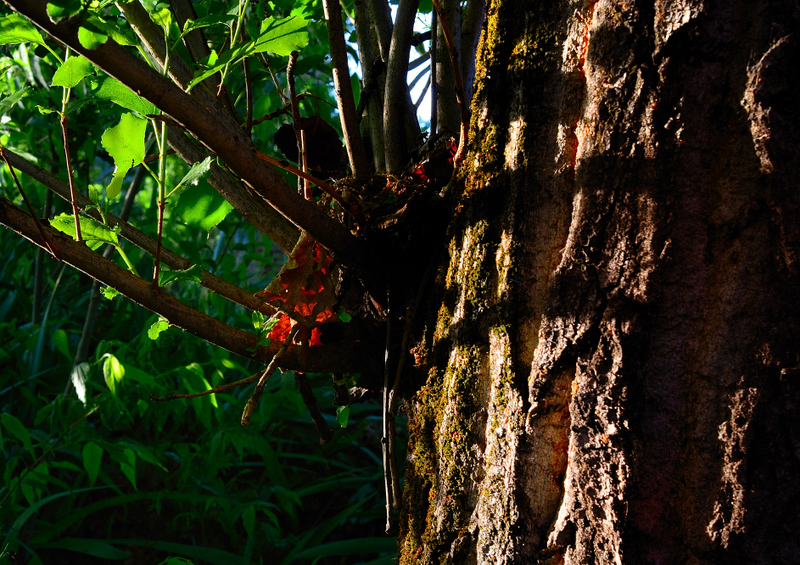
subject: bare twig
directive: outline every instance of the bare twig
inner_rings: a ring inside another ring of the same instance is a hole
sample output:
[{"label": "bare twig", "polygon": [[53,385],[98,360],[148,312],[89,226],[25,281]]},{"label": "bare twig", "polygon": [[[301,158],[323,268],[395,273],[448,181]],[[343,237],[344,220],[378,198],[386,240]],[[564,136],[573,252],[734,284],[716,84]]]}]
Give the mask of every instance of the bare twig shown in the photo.
[{"label": "bare twig", "polygon": [[437,67],[438,19],[435,9],[432,14],[432,30],[430,51],[431,57],[431,62],[430,66],[431,72],[431,109],[430,132],[431,137],[437,136],[438,128],[438,98],[439,94],[438,89]]},{"label": "bare twig", "polygon": [[345,209],[352,213],[356,213],[354,206],[344,201],[334,188],[327,183],[314,177],[292,165],[286,161],[277,159],[257,151],[257,157],[289,172],[317,186],[329,195]]},{"label": "bare twig", "polygon": [[164,402],[179,399],[188,399],[205,396],[222,392],[238,386],[249,384],[260,378],[264,374],[263,370],[244,379],[231,383],[224,384],[202,392],[187,394],[173,394],[162,397],[158,397],[154,395],[150,395],[150,400],[157,402]]},{"label": "bare twig", "polygon": [[387,534],[394,532],[395,524],[393,509],[396,505],[393,486],[395,479],[391,463],[392,453],[395,447],[392,438],[394,434],[393,425],[393,416],[390,411],[390,376],[391,372],[390,355],[392,324],[392,309],[391,284],[387,285],[386,319],[386,341],[384,361],[384,378],[382,400],[382,435],[381,439],[385,497],[386,501],[386,523],[385,530]]},{"label": "bare twig", "polygon": [[252,395],[247,402],[242,414],[241,425],[244,426],[248,425],[253,411],[257,406],[263,393],[265,387],[269,379],[277,367],[278,360],[284,355],[295,336],[301,328],[300,324],[295,324],[288,334],[264,371],[261,375]]},{"label": "bare twig", "polygon": [[31,216],[35,221],[37,228],[40,233],[44,243],[47,249],[55,259],[59,259],[55,251],[54,245],[49,238],[40,219],[38,217],[32,204],[25,193],[12,165],[9,159],[9,153],[4,146],[0,146],[0,154],[6,163],[13,178],[18,188],[29,211]]},{"label": "bare twig", "polygon": [[65,154],[68,180],[70,189],[70,200],[72,207],[74,217],[77,241],[82,241],[82,237],[79,217],[73,171],[72,169],[68,138],[67,119],[66,114],[62,114],[60,120],[62,132],[63,144]]},{"label": "bare twig", "polygon": [[[294,69],[299,55],[297,51],[292,51],[289,58],[286,71],[291,109],[293,128],[296,138],[298,153],[298,163],[300,171],[305,175],[307,171],[307,145],[305,139],[305,133],[301,127],[300,118],[299,106],[296,94],[296,89],[294,75]],[[311,200],[310,187],[308,181],[303,175],[298,175],[298,190],[306,200]]]},{"label": "bare twig", "polygon": [[382,59],[376,56],[378,50],[370,22],[369,11],[365,4],[365,0],[354,0],[355,25],[358,37],[359,57],[362,65],[364,81],[359,102],[359,107],[356,111],[357,116],[360,121],[364,110],[367,109],[368,131],[368,136],[371,146],[374,168],[376,173],[382,173],[385,169],[385,156],[382,131],[383,107],[383,83],[381,79],[385,66]]},{"label": "bare twig", "polygon": [[320,435],[320,443],[325,444],[333,437],[334,433],[326,423],[318,407],[317,401],[306,375],[302,372],[295,372],[295,379],[303,401]]},{"label": "bare twig", "polygon": [[334,87],[339,110],[340,121],[352,173],[356,177],[361,177],[369,174],[367,162],[362,140],[359,132],[353,92],[350,80],[350,74],[348,66],[341,10],[338,0],[323,0],[326,21],[332,60]]}]

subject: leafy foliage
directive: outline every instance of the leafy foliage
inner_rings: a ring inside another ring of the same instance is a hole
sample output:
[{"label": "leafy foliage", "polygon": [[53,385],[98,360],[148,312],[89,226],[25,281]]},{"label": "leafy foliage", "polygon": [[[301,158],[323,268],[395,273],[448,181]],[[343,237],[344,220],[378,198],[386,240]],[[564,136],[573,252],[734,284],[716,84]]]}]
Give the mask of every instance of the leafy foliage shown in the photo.
[{"label": "leafy foliage", "polygon": [[[63,269],[7,230],[0,231],[0,424],[3,482],[0,492],[0,553],[40,563],[139,562],[194,563],[388,563],[395,552],[394,540],[383,536],[378,406],[367,404],[333,408],[329,374],[309,374],[324,416],[339,431],[331,442],[321,447],[291,373],[272,378],[248,428],[240,427],[237,412],[250,394],[246,387],[158,406],[145,399],[175,391],[201,392],[257,372],[261,367],[170,327],[168,320],[147,313],[105,288],[94,332],[84,334],[83,321],[97,292],[82,274]],[[208,184],[211,158],[189,167],[176,156],[164,156],[163,173],[139,174],[160,133],[156,107],[73,52],[69,54],[20,15],[0,14],[2,120],[0,144],[65,179],[67,170],[58,123],[60,113],[68,118],[73,173],[80,191],[89,196],[101,219],[79,215],[83,239],[92,250],[112,245],[131,272],[148,273],[153,259],[123,239],[107,220],[109,213],[121,214],[125,198],[134,203],[129,221],[155,239],[160,193],[165,199],[163,243],[196,265],[189,270],[162,270],[159,283],[184,301],[235,327],[246,327],[250,313],[198,285],[201,268],[251,289],[266,288],[284,259],[274,243],[231,213],[232,205]],[[193,86],[222,71],[232,92],[243,92],[242,58],[262,54],[280,69],[292,49],[305,49],[297,71],[298,88],[312,95],[305,108],[333,124],[335,102],[325,65],[327,39],[318,2],[274,4],[271,16],[239,12],[222,2],[201,3],[199,17],[179,32],[175,21],[156,16],[176,53],[186,54],[179,37],[192,29],[202,29],[219,49],[197,67]],[[330,281],[330,257],[312,240],[293,259],[302,272],[285,268],[279,286],[296,276],[314,279],[298,295],[286,286],[271,298],[312,325],[336,316]],[[47,6],[52,21],[80,17],[82,46],[93,49],[111,38],[125,46],[138,43],[114,4],[55,0]],[[259,86],[252,113],[265,116],[283,105],[266,67],[252,69],[252,84]],[[75,237],[74,217],[67,203],[49,203],[49,225]],[[254,143],[265,149],[281,124],[265,119],[252,127]],[[22,188],[40,211],[49,199],[42,185],[21,174]],[[20,205],[21,197],[5,165],[0,172],[2,196]],[[241,23],[250,39],[231,48],[224,40]],[[264,334],[277,339],[280,323],[281,317]],[[83,337],[90,341],[89,353],[78,354]],[[244,115],[245,100],[234,97],[234,106]],[[148,4],[154,15],[163,6]],[[353,384],[358,375],[343,377]]]}]

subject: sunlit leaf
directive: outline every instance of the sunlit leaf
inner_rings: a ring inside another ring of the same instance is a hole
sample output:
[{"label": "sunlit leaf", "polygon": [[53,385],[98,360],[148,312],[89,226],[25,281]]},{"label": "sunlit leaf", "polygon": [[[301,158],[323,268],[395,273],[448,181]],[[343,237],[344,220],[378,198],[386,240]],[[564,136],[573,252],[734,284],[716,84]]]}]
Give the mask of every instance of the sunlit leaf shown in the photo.
[{"label": "sunlit leaf", "polygon": [[163,318],[159,318],[156,322],[152,324],[147,333],[148,337],[152,340],[157,340],[161,333],[169,328],[169,322]]},{"label": "sunlit leaf", "polygon": [[259,37],[255,38],[254,53],[268,51],[280,56],[287,56],[294,50],[299,50],[308,45],[309,36],[308,31],[309,21],[297,16],[290,17],[277,20],[271,17],[266,18],[262,24]]},{"label": "sunlit leaf", "polygon": [[83,9],[83,4],[81,0],[53,0],[47,4],[47,12],[49,17],[54,23],[58,23],[62,20],[79,14]]},{"label": "sunlit leaf", "polygon": [[207,231],[221,222],[234,207],[206,183],[202,183],[198,186],[191,187],[182,194],[178,202],[173,208],[174,213],[189,225],[201,228]]},{"label": "sunlit leaf", "polygon": [[36,27],[24,17],[16,13],[4,14],[0,19],[0,45],[26,43],[32,43],[44,45],[44,41],[40,33]]},{"label": "sunlit leaf", "polygon": [[115,289],[112,288],[107,286],[104,286],[101,290],[101,292],[106,299],[111,300],[120,294],[120,292]]},{"label": "sunlit leaf", "polygon": [[90,366],[87,362],[83,362],[75,366],[74,366],[70,374],[70,379],[80,401],[85,404],[86,402],[86,382],[88,378]]},{"label": "sunlit leaf", "polygon": [[99,87],[93,91],[93,95],[97,98],[114,102],[120,106],[138,113],[144,116],[150,114],[156,113],[156,107],[132,91],[117,80],[111,77],[106,77],[99,83]]},{"label": "sunlit leaf", "polygon": [[147,124],[147,120],[133,114],[127,113],[122,115],[119,124],[105,131],[101,139],[102,145],[113,159],[116,167],[114,176],[106,191],[106,196],[109,201],[114,199],[120,192],[124,178],[130,168],[141,163],[145,156],[145,135]]},{"label": "sunlit leaf", "polygon": [[168,196],[178,195],[191,186],[195,186],[210,174],[212,157],[208,156],[204,160],[194,163],[190,170],[170,193]]},{"label": "sunlit leaf", "polygon": [[68,344],[68,340],[66,332],[62,329],[57,329],[53,334],[52,338],[56,349],[69,359],[73,358],[72,357]]},{"label": "sunlit leaf", "polygon": [[336,408],[337,421],[342,428],[346,428],[347,426],[350,413],[350,408],[352,408],[349,405],[345,406],[340,406]]},{"label": "sunlit leaf", "polygon": [[[93,251],[104,244],[119,245],[118,234],[119,228],[113,229],[109,228],[92,218],[84,216],[79,216],[79,220],[82,238]],[[76,234],[74,216],[67,213],[63,213],[50,220],[50,225],[57,230],[67,234],[76,239]]]},{"label": "sunlit leaf", "polygon": [[104,379],[113,396],[117,396],[117,385],[124,379],[125,373],[125,368],[118,358],[111,354],[106,354],[103,366],[103,371]]},{"label": "sunlit leaf", "polygon": [[73,88],[79,84],[83,79],[94,71],[92,64],[85,58],[78,56],[71,56],[63,63],[55,73],[52,80],[52,85],[68,88]]}]

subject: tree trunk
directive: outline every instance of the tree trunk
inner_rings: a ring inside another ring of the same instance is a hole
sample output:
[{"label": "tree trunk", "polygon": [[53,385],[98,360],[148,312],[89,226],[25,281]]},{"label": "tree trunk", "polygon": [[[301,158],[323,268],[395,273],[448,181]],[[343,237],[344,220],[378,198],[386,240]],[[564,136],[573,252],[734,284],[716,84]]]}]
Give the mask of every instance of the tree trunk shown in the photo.
[{"label": "tree trunk", "polygon": [[495,1],[489,3],[478,57],[469,154],[461,172],[448,238],[416,353],[421,386],[409,403],[409,444],[401,532],[401,563],[800,563],[800,322],[800,198],[795,178],[800,160],[798,11],[793,1],[703,0]]}]

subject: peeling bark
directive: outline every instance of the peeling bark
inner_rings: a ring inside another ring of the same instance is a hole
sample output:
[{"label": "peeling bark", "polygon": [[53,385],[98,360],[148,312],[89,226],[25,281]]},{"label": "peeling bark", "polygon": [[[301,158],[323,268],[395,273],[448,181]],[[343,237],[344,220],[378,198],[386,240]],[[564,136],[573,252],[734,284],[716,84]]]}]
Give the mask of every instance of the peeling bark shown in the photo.
[{"label": "peeling bark", "polygon": [[699,0],[524,2],[489,2],[478,56],[469,154],[452,191],[455,211],[448,234],[449,255],[442,263],[428,309],[432,316],[419,324],[417,348],[419,388],[409,404],[410,439],[401,534],[401,563],[771,563],[800,561],[798,498],[800,469],[800,349],[799,194],[797,190],[800,82],[799,15],[793,2],[716,2]]}]

